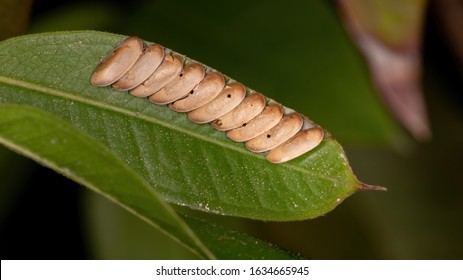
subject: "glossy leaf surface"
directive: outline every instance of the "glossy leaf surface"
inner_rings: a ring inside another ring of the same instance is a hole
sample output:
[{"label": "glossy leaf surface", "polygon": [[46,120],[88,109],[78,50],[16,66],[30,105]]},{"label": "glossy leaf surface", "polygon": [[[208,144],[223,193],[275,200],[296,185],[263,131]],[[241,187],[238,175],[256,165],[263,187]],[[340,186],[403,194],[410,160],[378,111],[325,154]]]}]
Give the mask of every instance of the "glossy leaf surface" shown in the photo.
[{"label": "glossy leaf surface", "polygon": [[330,137],[311,152],[288,163],[275,165],[268,162],[263,155],[248,152],[243,144],[234,142],[226,138],[223,132],[216,131],[208,125],[199,125],[188,121],[185,114],[174,112],[164,106],[154,105],[145,99],[132,97],[125,92],[117,92],[109,88],[94,88],[88,81],[98,62],[124,37],[111,34],[95,32],[69,32],[32,35],[11,39],[0,44],[0,103],[25,104],[40,108],[68,121],[106,146],[145,179],[166,201],[209,212],[265,220],[296,220],[312,218],[325,214],[358,189],[360,184],[352,173],[341,146]]}]

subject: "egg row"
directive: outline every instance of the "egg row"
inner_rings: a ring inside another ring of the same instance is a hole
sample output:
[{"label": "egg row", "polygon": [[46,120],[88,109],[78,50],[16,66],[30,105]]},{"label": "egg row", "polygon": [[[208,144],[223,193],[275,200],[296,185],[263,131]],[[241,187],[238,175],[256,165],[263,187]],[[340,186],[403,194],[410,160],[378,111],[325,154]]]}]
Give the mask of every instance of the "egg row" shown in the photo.
[{"label": "egg row", "polygon": [[135,97],[147,97],[152,102],[159,105],[168,105],[170,109],[179,112],[186,112],[190,120],[197,123],[210,123],[213,128],[226,132],[227,137],[238,142],[243,142],[250,151],[258,153],[267,152],[266,157],[271,163],[282,163],[295,158],[315,148],[324,139],[324,130],[299,113],[291,111],[274,102],[267,102],[267,98],[258,92],[247,93],[247,89],[242,84],[235,81],[226,81],[225,77],[219,72],[206,68],[201,64],[193,61],[185,62],[183,57],[176,54],[158,44],[152,44],[145,47],[143,41],[136,37],[128,37],[100,62],[91,78],[92,85],[100,87],[111,86],[116,90],[129,92]]}]

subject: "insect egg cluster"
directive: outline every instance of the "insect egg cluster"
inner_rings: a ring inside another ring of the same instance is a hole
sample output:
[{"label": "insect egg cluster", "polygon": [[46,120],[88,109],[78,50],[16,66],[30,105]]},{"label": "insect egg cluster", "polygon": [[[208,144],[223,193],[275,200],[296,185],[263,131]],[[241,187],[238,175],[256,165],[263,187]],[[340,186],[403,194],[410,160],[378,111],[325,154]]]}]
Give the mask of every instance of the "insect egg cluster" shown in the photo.
[{"label": "insect egg cluster", "polygon": [[146,97],[152,102],[159,105],[167,105],[174,111],[187,113],[190,120],[197,123],[210,123],[213,128],[222,131],[226,131],[227,137],[238,142],[245,142],[246,148],[253,152],[260,153],[266,153],[266,158],[272,163],[282,163],[297,157],[315,148],[324,139],[324,130],[299,113],[290,110],[273,101],[268,102],[266,97],[259,93],[248,90],[241,83],[231,80],[227,81],[222,74],[193,61],[185,62],[184,57],[176,54],[158,44],[152,44],[145,47],[143,41],[136,37],[129,37],[122,42],[105,58],[101,61],[91,78],[92,85],[100,87],[111,86],[118,91],[128,91],[135,97]]}]

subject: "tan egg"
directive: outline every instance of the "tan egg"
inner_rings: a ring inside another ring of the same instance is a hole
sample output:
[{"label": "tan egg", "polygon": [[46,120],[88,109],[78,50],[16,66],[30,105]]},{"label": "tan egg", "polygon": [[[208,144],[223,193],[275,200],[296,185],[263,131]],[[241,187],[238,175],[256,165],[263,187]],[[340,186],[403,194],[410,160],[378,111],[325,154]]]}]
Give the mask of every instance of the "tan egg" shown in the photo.
[{"label": "tan egg", "polygon": [[298,132],[299,132],[303,124],[303,117],[298,113],[290,113],[292,114],[285,115],[276,126],[262,134],[246,142],[246,146],[250,151],[257,152],[264,152],[274,148],[286,141],[292,137]]},{"label": "tan egg", "polygon": [[239,142],[247,141],[254,138],[277,125],[283,116],[283,108],[278,104],[272,104],[267,106],[266,106],[264,110],[257,116],[248,122],[247,123],[243,123],[241,127],[228,131],[227,134],[228,137],[233,140]]},{"label": "tan egg", "polygon": [[176,78],[181,72],[183,68],[183,59],[176,55],[165,55],[164,61],[162,63],[154,72],[152,75],[141,84],[130,91],[133,96],[142,97],[146,97],[151,95],[158,91],[162,88],[167,84]]},{"label": "tan egg", "polygon": [[197,63],[190,63],[184,67],[183,71],[172,81],[160,90],[149,97],[149,100],[154,103],[159,105],[163,105],[171,103],[188,95],[193,88],[204,78],[205,73],[205,69],[201,64]]},{"label": "tan egg", "polygon": [[100,87],[109,86],[121,78],[136,62],[142,53],[143,47],[143,41],[136,37],[129,37],[123,41],[106,57],[100,63],[91,77],[91,84]]},{"label": "tan egg", "polygon": [[246,123],[255,117],[262,112],[265,107],[266,103],[266,99],[263,95],[258,93],[254,93],[246,97],[241,104],[228,113],[212,122],[213,127],[218,130],[225,131],[233,129],[243,125],[243,123]]},{"label": "tan egg", "polygon": [[225,80],[222,74],[215,72],[209,72],[206,76],[190,93],[186,98],[178,100],[173,103],[169,105],[169,108],[175,111],[180,112],[188,112],[198,108],[206,104],[215,98],[223,89],[225,85]]},{"label": "tan egg", "polygon": [[149,77],[159,66],[162,62],[164,58],[164,49],[160,44],[155,44],[145,48],[142,55],[138,59],[135,64],[131,67],[129,71],[124,74],[117,82],[112,85],[114,89],[122,91],[129,90],[139,85]]},{"label": "tan egg", "polygon": [[319,145],[323,139],[324,135],[324,130],[318,127],[316,127],[307,130],[303,130],[287,141],[279,146],[273,149],[268,153],[266,157],[270,162],[275,163],[283,163],[295,158],[311,150]]},{"label": "tan egg", "polygon": [[189,119],[197,123],[207,123],[212,121],[222,116],[227,113],[233,109],[241,103],[245,97],[246,93],[246,88],[240,83],[234,83],[225,86],[221,93],[214,99],[205,105],[188,113]]}]

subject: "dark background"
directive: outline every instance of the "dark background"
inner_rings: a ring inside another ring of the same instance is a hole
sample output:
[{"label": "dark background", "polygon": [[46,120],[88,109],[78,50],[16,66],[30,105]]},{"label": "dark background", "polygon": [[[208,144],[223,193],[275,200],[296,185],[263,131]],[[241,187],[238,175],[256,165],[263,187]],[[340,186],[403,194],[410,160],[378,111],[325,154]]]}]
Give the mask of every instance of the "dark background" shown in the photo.
[{"label": "dark background", "polygon": [[[59,30],[92,29],[131,35],[158,42],[222,71],[288,106],[311,116],[336,136],[345,149],[354,171],[363,181],[388,187],[387,193],[368,192],[356,194],[327,216],[309,221],[286,223],[268,223],[229,218],[214,218],[231,227],[240,229],[313,259],[461,259],[463,255],[463,206],[461,200],[463,193],[462,161],[463,155],[463,85],[460,73],[435,14],[430,10],[426,18],[423,45],[423,86],[433,131],[433,141],[426,143],[417,143],[393,121],[375,94],[362,58],[343,31],[332,2],[316,1],[287,3],[284,8],[264,1],[227,3],[225,7],[215,2],[202,3],[182,1],[52,1],[36,0],[33,6],[28,33]],[[1,259],[169,258],[192,258],[189,253],[150,227],[68,179],[0,147],[0,174],[1,196],[0,221]],[[310,102],[304,101],[305,86],[311,90]]]}]

